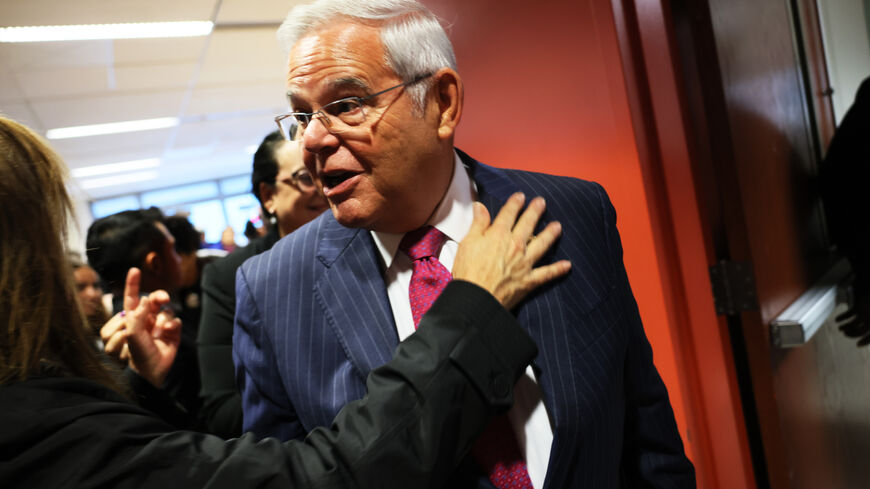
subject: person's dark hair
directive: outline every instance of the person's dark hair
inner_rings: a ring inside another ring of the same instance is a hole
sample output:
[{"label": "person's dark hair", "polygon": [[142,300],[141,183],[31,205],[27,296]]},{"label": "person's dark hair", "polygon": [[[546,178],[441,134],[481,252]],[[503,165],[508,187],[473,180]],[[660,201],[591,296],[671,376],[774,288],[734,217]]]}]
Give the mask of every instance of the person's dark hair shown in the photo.
[{"label": "person's dark hair", "polygon": [[260,203],[264,216],[272,217],[272,215],[263,205],[262,198],[259,191],[260,183],[275,184],[279,166],[276,154],[279,147],[285,140],[281,132],[276,130],[265,137],[259,146],[253,157],[253,166],[251,180],[253,193]]},{"label": "person's dark hair", "polygon": [[146,255],[152,251],[159,251],[165,237],[154,224],[158,222],[166,222],[163,214],[156,206],[148,209],[123,211],[94,221],[88,230],[86,244],[88,261],[106,284],[109,290],[116,291],[123,287],[128,270],[132,267],[141,267]]},{"label": "person's dark hair", "polygon": [[170,217],[166,218],[165,223],[166,227],[173,236],[175,240],[175,250],[180,254],[190,255],[201,248],[200,233],[193,225],[188,218],[182,215],[175,215]]},{"label": "person's dark hair", "polygon": [[72,215],[72,205],[65,186],[66,167],[54,151],[33,131],[18,123],[0,116],[0,323],[0,385],[23,380],[44,371],[46,367],[55,368],[96,381],[120,392],[124,392],[115,378],[99,360],[85,336],[86,320],[78,301],[65,245],[67,234],[67,218]]}]

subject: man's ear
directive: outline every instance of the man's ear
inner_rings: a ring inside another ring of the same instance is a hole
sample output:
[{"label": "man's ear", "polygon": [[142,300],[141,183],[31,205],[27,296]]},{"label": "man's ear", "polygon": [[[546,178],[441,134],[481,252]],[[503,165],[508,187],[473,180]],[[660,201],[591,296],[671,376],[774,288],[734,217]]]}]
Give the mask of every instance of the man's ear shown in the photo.
[{"label": "man's ear", "polygon": [[162,261],[158,252],[156,251],[149,251],[146,255],[142,265],[143,271],[144,273],[146,271],[152,274],[156,274],[160,272],[160,268],[162,265]]},{"label": "man's ear", "polygon": [[434,75],[435,80],[433,90],[436,100],[439,113],[438,128],[438,135],[440,139],[447,139],[452,137],[461,118],[464,96],[464,87],[461,79],[456,71],[450,68],[443,68]]},{"label": "man's ear", "polygon": [[274,186],[268,184],[264,182],[259,182],[258,193],[264,208],[271,214],[275,215],[274,202],[275,190]]}]

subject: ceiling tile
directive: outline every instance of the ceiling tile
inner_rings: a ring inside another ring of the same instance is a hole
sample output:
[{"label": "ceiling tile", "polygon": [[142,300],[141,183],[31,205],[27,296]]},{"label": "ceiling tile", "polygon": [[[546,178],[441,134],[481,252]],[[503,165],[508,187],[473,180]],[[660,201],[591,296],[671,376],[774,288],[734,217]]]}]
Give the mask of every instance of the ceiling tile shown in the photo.
[{"label": "ceiling tile", "polygon": [[50,42],[30,43],[0,43],[0,52],[9,70],[33,70],[62,67],[101,66],[109,66],[113,61],[113,42],[109,40],[101,40],[97,41]]},{"label": "ceiling tile", "polygon": [[18,71],[14,74],[26,98],[37,99],[50,99],[63,98],[76,95],[82,95],[91,96],[104,93],[109,90],[110,72],[106,67],[96,66],[92,67],[71,67],[56,69]]},{"label": "ceiling tile", "polygon": [[279,49],[274,28],[242,28],[214,31],[197,81],[201,84],[220,84],[256,81],[273,81],[282,82],[285,72],[285,58]]},{"label": "ceiling tile", "polygon": [[183,154],[187,148],[208,147],[219,144],[223,146],[244,148],[250,145],[259,143],[265,135],[277,128],[274,122],[272,112],[256,115],[242,116],[220,120],[203,121],[183,124],[179,127],[172,149],[166,154],[170,157],[172,153]]},{"label": "ceiling tile", "polygon": [[[2,107],[4,102],[20,102],[23,98],[23,92],[22,92],[17,79],[12,72],[0,67],[0,107]],[[2,62],[2,58],[0,58],[0,66],[3,66]]]},{"label": "ceiling tile", "polygon": [[4,26],[55,25],[138,22],[172,21],[183,20],[211,20],[217,0],[150,0],[146,1],[136,0],[76,0],[73,4],[67,0],[5,0],[0,3],[0,22]]},{"label": "ceiling tile", "polygon": [[125,94],[91,97],[80,97],[48,101],[36,101],[32,105],[37,116],[52,128],[75,126],[175,116],[179,113],[185,94],[185,90],[164,90],[148,93]]},{"label": "ceiling tile", "polygon": [[49,141],[72,168],[155,157],[164,159],[157,180],[86,191],[87,196],[96,198],[249,173],[252,156],[246,151],[274,129],[273,115],[287,109],[284,93],[285,60],[274,36],[278,25],[295,2],[291,0],[259,0],[252,2],[237,0],[77,0],[73,3],[56,0],[0,0],[0,25],[30,25],[211,19],[220,4],[217,29],[208,37],[7,44],[0,44],[0,111],[42,133],[51,128],[169,116],[183,115],[181,126],[169,129]]},{"label": "ceiling tile", "polygon": [[194,116],[211,113],[227,113],[251,111],[261,111],[278,113],[286,110],[287,104],[284,93],[283,83],[279,81],[269,83],[259,83],[243,85],[237,84],[226,86],[198,87],[193,91],[192,96],[185,112],[185,116]]},{"label": "ceiling tile", "polygon": [[114,41],[114,62],[118,65],[154,63],[197,62],[200,58],[208,42],[209,37],[203,37],[158,39],[127,39]]},{"label": "ceiling tile", "polygon": [[70,167],[77,167],[111,163],[147,158],[160,157],[172,134],[174,129],[163,129],[159,130],[145,131],[132,133],[74,138],[48,141],[67,162]]},{"label": "ceiling tile", "polygon": [[271,22],[278,23],[282,22],[291,8],[297,4],[306,3],[310,3],[310,1],[286,0],[262,0],[255,2],[251,2],[247,0],[222,0],[217,19],[217,23],[252,23]]},{"label": "ceiling tile", "polygon": [[196,72],[196,64],[191,62],[181,63],[171,64],[128,66],[115,67],[114,72],[114,77],[116,84],[116,90],[120,92],[131,91],[149,91],[161,89],[183,89],[189,86]]},{"label": "ceiling tile", "polygon": [[39,119],[28,104],[22,103],[0,102],[0,114],[12,119],[29,127],[40,134],[44,134],[46,128],[41,124]]}]

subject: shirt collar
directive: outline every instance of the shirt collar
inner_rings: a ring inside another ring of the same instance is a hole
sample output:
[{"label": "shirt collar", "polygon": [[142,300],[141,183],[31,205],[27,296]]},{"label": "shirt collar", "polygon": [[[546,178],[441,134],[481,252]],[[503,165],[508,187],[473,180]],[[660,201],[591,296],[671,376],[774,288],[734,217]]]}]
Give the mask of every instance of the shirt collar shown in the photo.
[{"label": "shirt collar", "polygon": [[[458,242],[464,238],[471,226],[473,219],[473,210],[472,205],[476,198],[476,187],[469,177],[466,169],[458,155],[455,151],[454,168],[452,180],[444,196],[427,224],[433,226],[446,235],[448,239]],[[385,268],[388,269],[392,264],[398,250],[399,245],[405,233],[391,233],[371,231],[372,236]]]}]

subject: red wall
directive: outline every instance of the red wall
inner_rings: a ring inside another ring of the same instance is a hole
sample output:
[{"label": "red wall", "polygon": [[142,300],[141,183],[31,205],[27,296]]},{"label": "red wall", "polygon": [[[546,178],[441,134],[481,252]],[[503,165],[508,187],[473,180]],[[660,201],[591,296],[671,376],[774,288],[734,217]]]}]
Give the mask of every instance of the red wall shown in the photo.
[{"label": "red wall", "polygon": [[617,211],[627,270],[654,353],[657,366],[668,387],[677,421],[691,458],[694,451],[688,432],[684,395],[674,348],[673,326],[669,322],[661,289],[662,278],[655,252],[649,211],[630,114],[611,4],[609,0],[568,0],[531,3],[517,0],[423,0],[451,26],[448,32],[456,50],[460,73],[465,83],[465,111],[458,133],[457,146],[483,162],[501,167],[518,168],[599,181],[607,190]]}]

